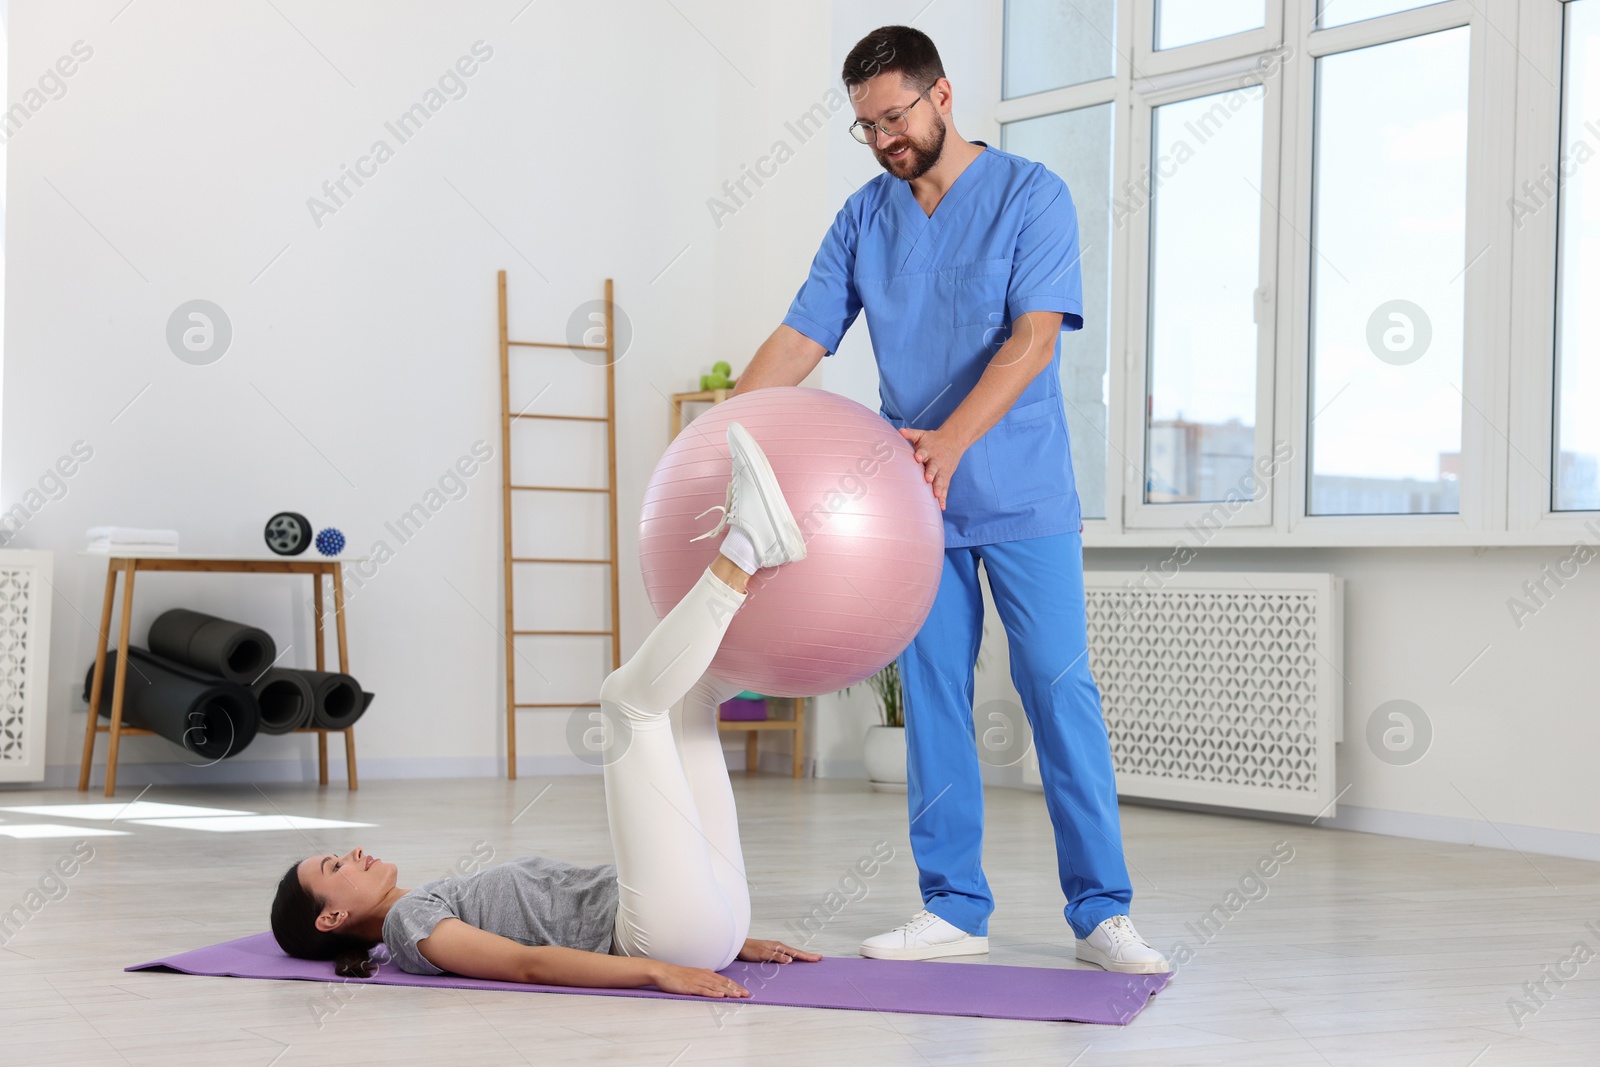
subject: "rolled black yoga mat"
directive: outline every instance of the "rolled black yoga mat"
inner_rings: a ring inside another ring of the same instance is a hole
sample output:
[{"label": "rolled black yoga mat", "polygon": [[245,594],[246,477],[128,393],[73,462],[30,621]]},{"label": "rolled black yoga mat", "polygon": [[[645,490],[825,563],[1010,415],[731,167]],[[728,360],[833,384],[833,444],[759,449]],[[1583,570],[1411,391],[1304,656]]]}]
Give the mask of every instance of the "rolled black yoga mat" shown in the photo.
[{"label": "rolled black yoga mat", "polygon": [[151,652],[168,660],[244,685],[252,685],[273,663],[277,656],[274,640],[264,630],[186,609],[172,609],[161,614],[151,625],[148,640]]},{"label": "rolled black yoga mat", "polygon": [[[130,648],[123,703],[123,724],[150,730],[206,759],[215,760],[237,754],[253,740],[259,728],[259,714],[254,696],[242,685],[214,677],[159,657],[142,648]],[[99,714],[110,719],[113,699],[117,649],[107,651]],[[89,699],[95,667],[91,662],[85,679],[84,700]]]},{"label": "rolled black yoga mat", "polygon": [[315,701],[313,686],[301,671],[282,668],[270,668],[250,687],[259,707],[261,732],[270,735],[280,735],[311,725]]},{"label": "rolled black yoga mat", "polygon": [[363,692],[358,682],[350,675],[337,672],[324,672],[297,668],[294,672],[304,677],[311,687],[314,697],[311,725],[318,728],[340,730],[351,725],[360,718],[372,700],[373,694]]}]

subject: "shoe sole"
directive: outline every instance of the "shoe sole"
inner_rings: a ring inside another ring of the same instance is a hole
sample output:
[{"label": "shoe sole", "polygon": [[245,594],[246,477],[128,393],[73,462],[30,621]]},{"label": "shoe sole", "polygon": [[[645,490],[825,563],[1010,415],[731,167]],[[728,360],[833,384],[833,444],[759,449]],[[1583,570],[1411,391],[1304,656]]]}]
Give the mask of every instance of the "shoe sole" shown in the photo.
[{"label": "shoe sole", "polygon": [[867,958],[898,960],[924,960],[952,956],[985,954],[989,951],[987,937],[969,937],[961,941],[940,945],[933,945],[910,949],[875,948],[863,945],[859,949],[860,955]]},{"label": "shoe sole", "polygon": [[1078,940],[1076,946],[1076,957],[1079,961],[1093,964],[1109,971],[1132,974],[1152,974],[1167,973],[1171,971],[1170,965],[1162,963],[1129,963],[1116,960],[1082,940]]},{"label": "shoe sole", "polygon": [[[807,552],[802,532],[783,495],[776,474],[759,445],[740,423],[730,423],[727,431],[731,448],[737,443],[738,450],[757,472],[756,485],[766,511],[778,519],[776,530],[785,553],[791,557],[788,563],[805,559]],[[776,507],[766,491],[768,483],[777,490]]]}]

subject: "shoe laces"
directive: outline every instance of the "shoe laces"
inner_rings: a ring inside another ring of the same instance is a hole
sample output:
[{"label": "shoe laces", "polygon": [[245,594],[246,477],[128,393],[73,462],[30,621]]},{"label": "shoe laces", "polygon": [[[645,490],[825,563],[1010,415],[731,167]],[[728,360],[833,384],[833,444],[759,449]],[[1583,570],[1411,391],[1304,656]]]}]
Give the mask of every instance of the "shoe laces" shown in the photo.
[{"label": "shoe laces", "polygon": [[939,917],[923,908],[911,920],[899,927],[897,931],[902,931],[909,936],[919,933],[924,929],[932,925]]},{"label": "shoe laces", "polygon": [[1118,915],[1110,918],[1103,925],[1107,934],[1116,945],[1137,944],[1145,944],[1144,940],[1137,932],[1127,915]]},{"label": "shoe laces", "polygon": [[714,505],[694,517],[696,521],[713,511],[721,511],[717,524],[709,531],[691,539],[692,542],[712,537],[727,527],[736,496],[735,489],[737,478],[729,481],[724,504]]}]

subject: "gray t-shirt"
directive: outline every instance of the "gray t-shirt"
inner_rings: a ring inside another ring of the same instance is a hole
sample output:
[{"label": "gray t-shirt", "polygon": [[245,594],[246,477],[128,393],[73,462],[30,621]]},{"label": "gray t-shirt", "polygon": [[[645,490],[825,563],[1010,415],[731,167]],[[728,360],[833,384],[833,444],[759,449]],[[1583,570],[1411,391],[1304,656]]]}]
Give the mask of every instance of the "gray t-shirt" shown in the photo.
[{"label": "gray t-shirt", "polygon": [[430,975],[445,973],[419,953],[415,943],[430,936],[438,922],[451,917],[526,945],[555,945],[610,955],[619,895],[614,863],[587,867],[530,855],[470,874],[431,881],[409,891],[392,905],[383,924],[384,942],[392,959],[406,972]]}]

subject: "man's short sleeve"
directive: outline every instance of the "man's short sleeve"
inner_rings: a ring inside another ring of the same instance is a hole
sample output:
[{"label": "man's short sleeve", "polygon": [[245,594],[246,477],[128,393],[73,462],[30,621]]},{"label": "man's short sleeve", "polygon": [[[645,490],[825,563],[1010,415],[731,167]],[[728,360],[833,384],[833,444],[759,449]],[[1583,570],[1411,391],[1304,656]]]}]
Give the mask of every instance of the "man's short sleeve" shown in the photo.
[{"label": "man's short sleeve", "polygon": [[1024,221],[1017,238],[1007,299],[1010,321],[1029,311],[1057,311],[1063,313],[1062,330],[1082,329],[1082,287],[1077,213],[1065,181],[1039,165],[1029,186]]},{"label": "man's short sleeve", "polygon": [[782,322],[823,346],[829,356],[834,352],[859,313],[862,305],[853,280],[858,230],[853,202],[847,201],[836,217],[814,259],[808,276]]}]

